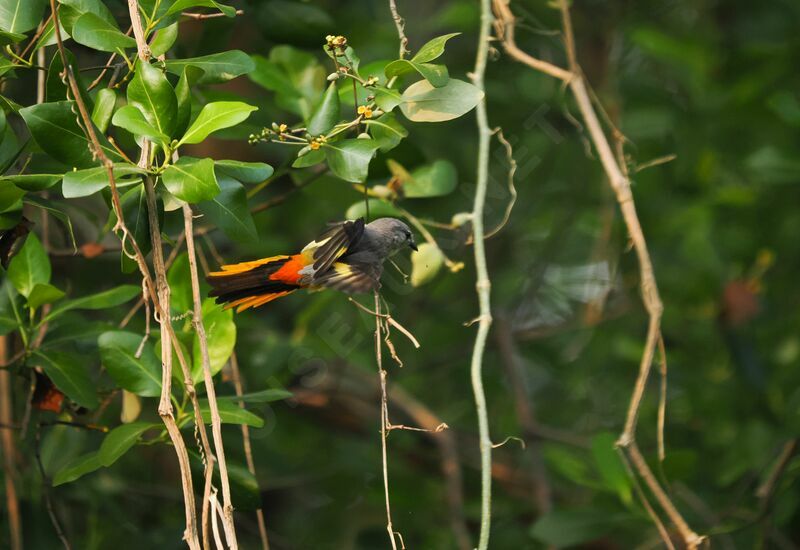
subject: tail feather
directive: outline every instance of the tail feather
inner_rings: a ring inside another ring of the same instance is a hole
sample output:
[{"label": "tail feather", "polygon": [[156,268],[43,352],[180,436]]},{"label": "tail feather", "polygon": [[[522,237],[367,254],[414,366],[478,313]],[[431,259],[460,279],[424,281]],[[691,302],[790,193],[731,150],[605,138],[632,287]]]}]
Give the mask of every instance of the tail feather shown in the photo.
[{"label": "tail feather", "polygon": [[278,280],[271,280],[270,276],[280,270],[285,264],[291,260],[291,256],[276,256],[254,261],[222,266],[222,271],[210,273],[207,280],[212,287],[209,296],[216,297],[216,303],[224,303],[226,309],[236,307],[238,312],[263,305],[273,300],[289,294],[301,286]]}]

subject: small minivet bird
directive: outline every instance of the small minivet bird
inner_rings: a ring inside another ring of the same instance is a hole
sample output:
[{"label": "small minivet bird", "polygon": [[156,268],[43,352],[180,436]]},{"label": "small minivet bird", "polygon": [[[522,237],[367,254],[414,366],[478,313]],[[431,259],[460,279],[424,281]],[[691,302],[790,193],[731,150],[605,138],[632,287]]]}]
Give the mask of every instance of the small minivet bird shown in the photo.
[{"label": "small minivet bird", "polygon": [[394,218],[379,218],[366,225],[362,217],[354,221],[348,221],[332,224],[328,231],[304,247],[299,254],[275,256],[221,267],[221,271],[210,273],[207,279],[213,288],[208,295],[216,297],[216,303],[225,303],[227,308],[237,307],[237,312],[260,306],[302,288],[319,289],[330,288],[350,294],[366,292],[380,288],[380,279],[384,261],[405,247],[417,250],[412,232],[404,222]]}]

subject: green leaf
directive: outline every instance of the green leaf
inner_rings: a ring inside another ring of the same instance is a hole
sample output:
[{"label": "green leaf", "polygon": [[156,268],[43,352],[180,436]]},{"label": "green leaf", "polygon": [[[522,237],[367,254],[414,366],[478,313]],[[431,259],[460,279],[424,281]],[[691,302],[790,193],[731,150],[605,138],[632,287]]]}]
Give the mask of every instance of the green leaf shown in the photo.
[{"label": "green leaf", "polygon": [[11,284],[7,280],[0,282],[0,336],[4,336],[13,330],[18,330],[21,320],[18,319],[14,309],[17,309],[18,295],[14,290]]},{"label": "green leaf", "polygon": [[117,110],[113,117],[112,122],[115,126],[122,128],[130,132],[135,136],[141,136],[165,146],[169,143],[170,139],[167,135],[162,133],[150,124],[143,113],[136,107],[132,105],[126,105]]},{"label": "green leaf", "polygon": [[[18,188],[27,191],[36,192],[51,188],[63,179],[61,174],[22,174],[18,175],[4,176],[0,177],[0,184],[3,182],[9,182]],[[4,199],[0,198],[0,212],[3,210],[2,205]],[[0,197],[2,196],[2,185],[0,185]]]},{"label": "green leaf", "polygon": [[179,13],[188,9],[196,7],[204,7],[217,9],[227,17],[234,17],[237,11],[233,7],[221,4],[213,0],[177,0],[169,9],[166,13],[167,16]]},{"label": "green leaf", "polygon": [[145,342],[141,354],[137,358],[137,352],[142,344],[142,335],[123,331],[111,331],[101,334],[97,341],[102,363],[115,383],[120,387],[130,392],[141,396],[150,397],[159,396],[162,388],[161,381],[161,362],[156,355],[151,342]]},{"label": "green leaf", "polygon": [[228,401],[236,403],[240,401],[248,403],[264,403],[277,401],[292,398],[293,394],[285,389],[279,388],[273,388],[245,394],[240,396],[234,395],[217,395],[217,401]]},{"label": "green leaf", "polygon": [[200,143],[209,135],[218,130],[234,126],[247,119],[252,112],[258,110],[258,108],[242,102],[230,102],[226,101],[210,103],[204,106],[179,143],[179,145]]},{"label": "green leaf", "polygon": [[333,128],[340,118],[340,106],[339,95],[337,89],[336,82],[331,82],[323,97],[321,102],[316,109],[309,120],[307,128],[308,133],[314,136],[325,134]]},{"label": "green leaf", "polygon": [[115,462],[136,444],[143,433],[150,429],[158,426],[157,424],[141,422],[137,422],[118,426],[106,435],[97,454],[100,463],[105,467],[109,467]]},{"label": "green leaf", "polygon": [[408,87],[402,94],[403,101],[400,105],[400,109],[408,119],[417,122],[441,122],[451,120],[459,117],[473,109],[484,98],[484,93],[472,84],[456,79],[450,79],[444,87],[436,88],[426,80],[419,81]]},{"label": "green leaf", "polygon": [[75,21],[83,14],[88,12],[98,16],[107,22],[111,25],[116,26],[116,22],[114,16],[102,0],[58,0],[61,5],[59,12],[59,18],[65,30],[71,35]]},{"label": "green leaf", "polygon": [[78,43],[93,49],[108,52],[116,52],[119,50],[136,47],[136,43],[134,39],[121,32],[117,26],[98,16],[92,13],[87,12],[80,16],[74,23],[71,34],[72,38]]},{"label": "green leaf", "polygon": [[249,210],[245,188],[238,182],[227,176],[218,177],[218,184],[221,192],[212,200],[203,202],[198,205],[200,212],[221,229],[229,238],[242,242],[246,242],[257,239],[256,228]]},{"label": "green leaf", "polygon": [[[97,167],[69,172],[63,176],[62,193],[65,198],[75,198],[91,195],[109,186],[108,173],[106,167]],[[114,177],[118,187],[133,185],[141,181],[141,175],[145,173],[143,169],[127,163],[118,163],[113,166]],[[133,175],[138,176],[133,179],[122,179]]]},{"label": "green leaf", "polygon": [[121,305],[129,301],[136,296],[141,294],[141,287],[137,285],[123,285],[105,291],[64,302],[52,310],[44,319],[47,321],[54,319],[65,312],[71,310],[79,309],[84,310],[95,310],[111,308]]},{"label": "green leaf", "polygon": [[427,63],[436,59],[444,53],[445,45],[447,41],[462,33],[452,33],[437,37],[424,44],[414,56],[411,60],[416,63]]},{"label": "green leaf", "polygon": [[177,163],[168,166],[162,175],[162,181],[169,192],[180,199],[193,204],[199,202],[213,199],[220,191],[214,171],[214,161],[208,158],[200,159],[189,157],[180,157]]},{"label": "green leaf", "polygon": [[[380,217],[399,217],[403,214],[391,203],[382,199],[374,198],[368,198],[370,218],[374,219]],[[364,199],[356,202],[347,209],[345,216],[346,219],[356,219],[366,216],[366,205]]]},{"label": "green leaf", "polygon": [[33,354],[32,359],[37,365],[42,367],[55,386],[73,401],[78,404],[91,410],[99,405],[94,385],[85,366],[86,362],[84,358],[63,352],[51,351],[44,353],[36,350]]},{"label": "green leaf", "polygon": [[390,112],[403,101],[401,94],[397,90],[379,87],[375,87],[375,100],[378,107],[388,113]]},{"label": "green leaf", "polygon": [[[252,427],[259,428],[263,427],[264,423],[263,419],[251,412],[230,401],[217,401],[220,418],[222,423],[231,424],[245,424]],[[205,423],[211,424],[211,417],[208,399],[199,399],[199,404],[202,417]]]},{"label": "green leaf", "polygon": [[245,162],[233,160],[217,160],[215,163],[215,169],[221,173],[231,177],[245,184],[254,184],[263,182],[275,173],[273,167],[265,163],[253,162]]},{"label": "green leaf", "polygon": [[446,85],[449,80],[449,74],[446,66],[427,63],[417,63],[407,60],[397,60],[385,66],[385,74],[387,78],[394,78],[410,72],[417,71],[420,75],[431,83],[435,87],[441,87]]},{"label": "green leaf", "polygon": [[149,124],[160,134],[171,138],[176,127],[178,115],[177,97],[173,88],[162,71],[149,63],[140,61],[136,64],[136,73],[127,90],[127,97],[129,105],[133,105],[142,113]]},{"label": "green leaf", "polygon": [[[131,231],[143,255],[146,256],[151,251],[152,245],[150,233],[150,228],[146,196],[143,183],[138,185],[121,195],[120,200],[123,212],[123,217],[127,226]],[[120,258],[122,272],[131,273],[137,270],[136,262],[121,253]],[[116,220],[116,216],[113,210],[109,212],[108,226],[112,227]],[[159,207],[159,217],[163,217],[163,210]]]},{"label": "green leaf", "polygon": [[312,150],[302,156],[298,156],[293,162],[291,166],[295,168],[303,168],[312,166],[322,162],[326,159],[324,150],[320,149],[316,150]]},{"label": "green leaf", "polygon": [[417,287],[421,286],[433,280],[440,270],[444,262],[444,257],[442,252],[436,244],[425,242],[418,245],[418,250],[411,253],[412,269],[411,280],[412,286]]},{"label": "green leaf", "polygon": [[25,193],[25,191],[17,187],[12,183],[8,181],[0,181],[0,212],[4,212],[9,210],[18,208],[20,202]]},{"label": "green leaf", "polygon": [[[96,164],[89,147],[89,142],[77,122],[77,108],[72,100],[39,104],[24,108],[19,111],[26,123],[33,138],[43,151],[60,162],[68,166],[75,166],[80,168],[92,166]],[[101,133],[97,132],[98,138],[105,153],[111,160],[120,160],[120,157],[107,140]]]},{"label": "green leaf", "polygon": [[7,272],[8,279],[19,293],[27,298],[37,284],[48,284],[51,276],[51,266],[47,253],[36,235],[32,232],[27,238],[23,246],[10,262]]},{"label": "green leaf", "polygon": [[632,503],[632,489],[630,480],[624,466],[616,449],[616,437],[610,433],[601,433],[592,438],[591,449],[595,464],[600,473],[606,487],[617,494],[624,503],[628,504]]},{"label": "green leaf", "polygon": [[[68,99],[72,97],[72,91],[62,78],[64,67],[61,56],[57,54],[53,56],[47,72],[47,76],[45,88],[47,102],[54,102]],[[65,48],[65,55],[68,65],[71,69],[75,78],[81,97],[89,110],[94,109],[94,100],[88,92],[81,72],[79,63],[73,52]],[[75,116],[79,116],[77,112]]]},{"label": "green leaf", "polygon": [[155,37],[150,44],[151,55],[157,58],[165,54],[174,44],[178,37],[179,24],[177,21],[174,23],[158,30]]},{"label": "green leaf", "polygon": [[59,300],[65,296],[64,292],[49,284],[36,284],[33,288],[28,297],[28,308],[36,309],[45,304],[52,303]]},{"label": "green leaf", "polygon": [[369,164],[380,144],[371,139],[350,139],[332,143],[326,143],[324,147],[327,160],[332,172],[340,178],[350,182],[364,182],[367,177]]},{"label": "green leaf", "polygon": [[208,84],[225,82],[252,71],[255,67],[253,60],[244,52],[237,50],[232,50],[224,52],[200,57],[174,60],[166,60],[166,67],[169,72],[179,75],[183,72],[185,67],[190,66],[203,70],[203,74],[196,84]]},{"label": "green leaf", "polygon": [[71,242],[74,252],[77,253],[77,244],[75,240],[74,232],[72,222],[69,216],[62,210],[54,205],[57,203],[38,196],[28,195],[23,200],[24,204],[33,206],[46,211],[51,215],[62,223],[67,231],[68,236]]},{"label": "green leaf", "polygon": [[409,180],[404,182],[402,189],[405,197],[410,198],[421,198],[443,196],[452,192],[457,187],[457,174],[455,166],[449,161],[445,160],[438,160],[430,164],[417,169],[412,172]]},{"label": "green leaf", "polygon": [[402,139],[408,136],[408,132],[406,128],[401,125],[393,113],[386,113],[378,119],[374,120],[367,119],[363,121],[370,128],[370,132],[373,138],[379,145],[380,151],[385,152],[392,149],[398,145]]},{"label": "green leaf", "polygon": [[91,116],[92,120],[101,133],[105,133],[111,120],[116,103],[116,94],[113,89],[105,88],[101,88],[96,95],[94,108]]},{"label": "green leaf", "polygon": [[191,118],[192,104],[191,87],[200,79],[203,74],[202,70],[192,66],[186,66],[182,72],[175,89],[175,93],[177,98],[177,112],[175,134],[182,135],[188,127]]},{"label": "green leaf", "polygon": [[178,255],[168,271],[167,278],[171,291],[171,297],[170,304],[173,309],[181,315],[193,309],[193,301],[188,256],[185,252]]},{"label": "green leaf", "polygon": [[40,22],[46,2],[46,0],[0,0],[0,29],[9,33],[24,33],[36,27]]},{"label": "green leaf", "polygon": [[15,44],[27,38],[26,34],[8,32],[0,29],[0,46],[4,46],[8,45]]},{"label": "green leaf", "polygon": [[103,467],[101,463],[97,452],[93,452],[77,457],[71,460],[56,473],[53,479],[53,486],[57,486],[72,482],[87,474],[95,471]]},{"label": "green leaf", "polygon": [[[203,325],[206,331],[211,372],[212,376],[219,372],[231,356],[236,342],[236,326],[233,320],[233,309],[224,309],[222,305],[216,304],[212,298],[206,298],[202,304]],[[195,332],[193,340],[193,355],[192,374],[195,384],[203,379],[202,357],[199,338]]]}]

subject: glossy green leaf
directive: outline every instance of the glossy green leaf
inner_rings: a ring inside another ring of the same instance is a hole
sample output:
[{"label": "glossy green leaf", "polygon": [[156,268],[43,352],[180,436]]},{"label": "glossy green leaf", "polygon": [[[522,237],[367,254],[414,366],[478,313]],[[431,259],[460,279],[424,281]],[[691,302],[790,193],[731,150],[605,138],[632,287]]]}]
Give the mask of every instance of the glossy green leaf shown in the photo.
[{"label": "glossy green leaf", "polygon": [[369,128],[373,138],[379,145],[380,151],[385,152],[394,148],[408,135],[408,130],[402,126],[393,113],[388,113],[375,120],[368,119],[363,121]]},{"label": "glossy green leaf", "polygon": [[83,357],[63,352],[53,350],[46,353],[37,351],[33,353],[31,361],[34,365],[42,367],[55,386],[74,402],[91,410],[98,406],[99,402],[95,391],[95,387],[86,367],[87,361]]},{"label": "glossy green leaf", "polygon": [[333,128],[340,118],[340,106],[339,95],[337,89],[336,82],[331,82],[322,99],[321,103],[319,104],[309,120],[307,128],[308,133],[314,136],[325,134]]},{"label": "glossy green leaf", "polygon": [[61,174],[20,174],[16,175],[4,176],[0,177],[0,211],[3,210],[2,204],[4,204],[6,199],[2,198],[3,194],[3,182],[8,182],[22,190],[36,192],[51,188],[63,179]]},{"label": "glossy green leaf", "polygon": [[248,73],[256,67],[253,60],[243,52],[236,49],[224,52],[200,57],[183,59],[167,60],[166,65],[168,71],[179,76],[187,66],[195,67],[204,71],[197,84],[203,84],[222,83]]},{"label": "glossy green leaf", "polygon": [[91,13],[99,17],[112,25],[116,26],[116,22],[114,16],[105,4],[103,0],[57,0],[62,5],[59,9],[59,17],[65,30],[71,35],[74,23],[84,13]]},{"label": "glossy green leaf", "polygon": [[247,242],[257,238],[256,228],[249,210],[245,188],[238,182],[227,176],[218,177],[220,192],[213,200],[203,202],[198,205],[200,212],[216,225],[230,238],[242,242]]},{"label": "glossy green leaf", "polygon": [[148,121],[143,113],[136,107],[132,105],[126,105],[117,110],[112,119],[113,124],[130,132],[135,136],[141,136],[160,144],[165,145],[169,143],[169,137],[165,134],[159,131],[153,126]]},{"label": "glossy green leaf", "polygon": [[390,112],[403,101],[402,96],[397,90],[380,87],[375,87],[375,101],[378,107],[386,112]]},{"label": "glossy green leaf", "polygon": [[245,162],[233,160],[217,160],[215,163],[215,169],[222,174],[229,176],[245,184],[253,184],[260,183],[271,177],[274,172],[273,167],[265,163],[255,162]]},{"label": "glossy green leaf", "polygon": [[[402,217],[401,213],[391,202],[376,198],[368,198],[370,219],[374,219],[380,217]],[[346,219],[357,219],[362,217],[366,217],[367,208],[364,200],[359,200],[350,206],[347,210],[345,216]]]},{"label": "glossy green leaf", "polygon": [[302,156],[298,156],[292,163],[292,168],[303,168],[313,166],[322,162],[325,161],[325,152],[321,149],[309,151]]},{"label": "glossy green leaf", "polygon": [[411,61],[418,63],[427,63],[436,59],[444,53],[445,45],[447,41],[462,33],[451,33],[434,38],[422,46],[416,54],[412,57]]},{"label": "glossy green leaf", "polygon": [[417,287],[421,286],[433,280],[440,270],[444,262],[444,257],[442,252],[436,244],[425,242],[419,245],[417,251],[412,251],[411,255],[412,267],[411,280],[412,286]]},{"label": "glossy green leaf", "polygon": [[96,451],[80,456],[70,461],[57,472],[53,478],[53,486],[57,486],[72,482],[87,474],[95,471],[103,467],[103,466]]},{"label": "glossy green leaf", "polygon": [[80,16],[74,23],[71,34],[72,38],[78,43],[93,49],[108,52],[115,52],[119,50],[136,47],[136,43],[134,39],[121,32],[117,26],[92,13],[88,12]]},{"label": "glossy green leaf", "polygon": [[142,335],[123,331],[104,332],[97,340],[102,363],[115,383],[120,387],[130,392],[141,396],[153,397],[160,395],[161,391],[161,361],[156,357],[152,342],[145,342],[141,354],[137,357],[137,352],[142,343]]},{"label": "glossy green leaf", "polygon": [[[80,168],[97,165],[89,148],[89,142],[78,124],[76,116],[77,108],[73,101],[60,101],[58,102],[39,104],[24,108],[19,111],[28,126],[33,138],[42,150],[63,164]],[[120,157],[103,135],[97,132],[100,143],[106,155],[112,160],[120,160]]]},{"label": "glossy green leaf", "polygon": [[217,401],[230,401],[236,403],[240,401],[248,403],[265,403],[288,399],[293,397],[292,393],[284,389],[278,388],[272,388],[255,392],[243,394],[241,396],[233,395],[217,395]]},{"label": "glossy green leaf", "polygon": [[115,307],[123,304],[129,301],[136,296],[141,295],[141,287],[137,285],[123,285],[105,291],[64,302],[55,307],[44,319],[51,320],[67,311],[76,309],[85,310],[97,310]]},{"label": "glossy green leaf", "polygon": [[326,72],[315,57],[308,53],[286,45],[272,47],[268,59],[260,56],[254,56],[255,68],[249,75],[250,79],[261,86],[276,93],[275,101],[280,107],[305,119],[309,118],[324,89]]},{"label": "glossy green leaf", "polygon": [[116,103],[116,94],[113,89],[105,88],[101,88],[96,95],[94,108],[91,116],[92,120],[101,133],[105,133],[111,120]]},{"label": "glossy green leaf", "polygon": [[175,88],[175,92],[177,100],[177,115],[176,120],[175,135],[183,135],[188,127],[191,119],[192,109],[192,101],[191,88],[202,77],[203,73],[201,69],[191,66],[186,66],[182,72]]},{"label": "glossy green leaf", "polygon": [[364,182],[367,177],[369,164],[380,144],[371,139],[351,139],[325,144],[324,148],[329,167],[334,174],[340,178],[350,182]]},{"label": "glossy green leaf", "polygon": [[193,300],[190,273],[188,259],[188,255],[184,252],[177,256],[167,272],[167,280],[171,290],[171,297],[170,304],[173,309],[179,316],[193,309]]},{"label": "glossy green leaf", "polygon": [[200,159],[189,157],[181,157],[175,164],[168,166],[162,175],[162,180],[165,186],[171,194],[180,199],[192,204],[213,199],[220,191],[214,171],[214,161],[208,158]]},{"label": "glossy green leaf", "polygon": [[259,108],[240,102],[225,101],[210,103],[204,106],[194,121],[181,139],[178,145],[200,143],[213,132],[236,125],[248,118],[252,112]]},{"label": "glossy green leaf", "polygon": [[26,35],[21,33],[14,33],[10,32],[0,29],[0,46],[4,46],[18,43],[25,39],[26,39]]},{"label": "glossy green leaf", "polygon": [[472,84],[456,79],[450,79],[445,86],[438,88],[434,87],[429,81],[423,80],[409,86],[402,94],[403,101],[400,105],[400,109],[408,119],[417,122],[441,122],[458,118],[473,109],[484,98],[484,93]]},{"label": "glossy green leaf", "polygon": [[175,43],[178,37],[179,23],[176,22],[158,30],[155,37],[150,44],[151,55],[157,58],[167,53],[167,52]]},{"label": "glossy green leaf", "polygon": [[35,28],[40,22],[46,4],[46,0],[0,0],[0,29],[9,33],[24,33]]},{"label": "glossy green leaf", "polygon": [[24,190],[19,188],[10,181],[4,180],[6,181],[0,181],[0,212],[4,212],[10,209],[18,207],[22,198],[25,194]]},{"label": "glossy green leaf", "polygon": [[115,462],[136,444],[144,432],[159,425],[143,422],[136,422],[134,423],[126,424],[116,427],[106,435],[97,454],[97,456],[102,466],[109,467]]},{"label": "glossy green leaf", "polygon": [[[259,428],[263,427],[264,423],[263,419],[251,412],[230,401],[218,401],[218,407],[220,418],[222,423],[231,424],[244,424],[255,428]],[[211,424],[211,416],[208,401],[207,399],[199,399],[199,405],[203,420],[207,424]]]},{"label": "glossy green leaf", "polygon": [[27,298],[37,284],[48,284],[51,277],[51,266],[47,254],[38,238],[34,233],[30,233],[23,246],[10,262],[7,272],[8,279],[19,293]]},{"label": "glossy green leaf", "polygon": [[[47,102],[55,102],[73,98],[72,91],[62,77],[64,70],[64,65],[60,55],[54,55],[48,68],[45,86],[45,97]],[[94,106],[94,100],[87,90],[87,87],[77,59],[71,50],[65,49],[65,56],[75,78],[81,96],[89,111],[93,110]]]},{"label": "glossy green leaf", "polygon": [[449,80],[449,74],[446,66],[442,65],[426,63],[417,63],[407,60],[396,60],[386,66],[385,71],[386,78],[394,78],[410,72],[416,71],[424,78],[429,81],[431,85],[438,88],[446,85]]},{"label": "glossy green leaf", "polygon": [[29,308],[36,309],[42,306],[42,305],[52,303],[59,300],[65,296],[64,292],[49,284],[36,284],[33,288],[28,297],[27,303]]},{"label": "glossy green leaf", "polygon": [[[236,326],[233,321],[233,309],[224,309],[222,305],[215,303],[213,297],[203,300],[202,307],[203,323],[206,331],[211,372],[213,375],[219,372],[231,356],[236,342]],[[193,359],[192,370],[192,376],[196,383],[203,380],[203,375],[202,357],[199,339],[195,333],[193,341],[192,355]]]},{"label": "glossy green leaf", "polygon": [[166,15],[178,14],[191,8],[200,7],[215,8],[228,17],[234,17],[236,11],[233,7],[221,4],[213,0],[178,0],[167,10]]},{"label": "glossy green leaf", "polygon": [[[62,192],[65,198],[75,198],[91,195],[109,186],[108,173],[106,167],[97,167],[87,169],[68,172],[63,176]],[[117,187],[123,187],[139,183],[144,170],[136,166],[125,163],[118,163],[113,165],[113,171]]]},{"label": "glossy green leaf", "polygon": [[142,113],[149,124],[160,134],[169,138],[173,137],[173,133],[177,124],[178,112],[177,98],[173,88],[162,71],[150,63],[139,61],[136,66],[135,76],[129,85],[127,91],[128,104],[136,107]]}]

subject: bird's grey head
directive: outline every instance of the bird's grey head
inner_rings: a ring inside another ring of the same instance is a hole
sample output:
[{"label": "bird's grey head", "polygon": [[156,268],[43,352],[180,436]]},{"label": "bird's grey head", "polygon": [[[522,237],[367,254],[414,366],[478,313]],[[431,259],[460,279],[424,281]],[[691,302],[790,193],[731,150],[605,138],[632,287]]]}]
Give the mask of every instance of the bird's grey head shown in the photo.
[{"label": "bird's grey head", "polygon": [[367,228],[381,236],[381,239],[389,250],[389,254],[393,254],[407,246],[413,250],[417,251],[417,246],[414,240],[413,234],[407,225],[400,220],[393,218],[380,218],[368,223]]}]

